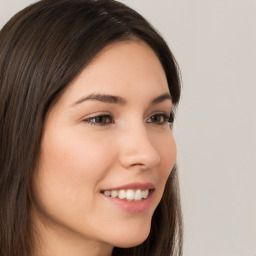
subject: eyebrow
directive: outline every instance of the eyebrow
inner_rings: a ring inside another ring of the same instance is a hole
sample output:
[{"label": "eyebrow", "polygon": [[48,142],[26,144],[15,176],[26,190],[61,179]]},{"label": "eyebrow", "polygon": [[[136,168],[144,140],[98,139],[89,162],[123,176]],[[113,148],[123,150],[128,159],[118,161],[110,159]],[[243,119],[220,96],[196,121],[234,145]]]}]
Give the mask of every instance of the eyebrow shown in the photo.
[{"label": "eyebrow", "polygon": [[151,104],[155,105],[156,104],[160,103],[166,100],[168,100],[172,101],[172,98],[170,94],[169,93],[165,93],[161,95],[152,100]]},{"label": "eyebrow", "polygon": [[[123,97],[105,94],[94,93],[87,96],[83,97],[71,105],[73,105],[74,106],[89,100],[94,100],[99,101],[105,103],[116,104],[125,105],[127,102]],[[156,104],[160,103],[166,100],[172,100],[171,94],[165,93],[161,95],[152,100],[151,104],[155,105]]]},{"label": "eyebrow", "polygon": [[94,100],[106,103],[117,104],[123,105],[126,104],[126,100],[124,98],[117,96],[105,94],[102,94],[94,93],[87,96],[83,97],[74,103],[73,105],[76,105],[84,102],[90,100]]}]

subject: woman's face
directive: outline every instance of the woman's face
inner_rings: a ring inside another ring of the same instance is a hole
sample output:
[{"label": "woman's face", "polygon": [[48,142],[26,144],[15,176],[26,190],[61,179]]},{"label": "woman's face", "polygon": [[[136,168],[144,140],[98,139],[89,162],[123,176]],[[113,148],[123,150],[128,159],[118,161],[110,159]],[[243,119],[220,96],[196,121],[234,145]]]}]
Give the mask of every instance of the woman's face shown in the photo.
[{"label": "woman's face", "polygon": [[34,178],[35,202],[33,206],[34,211],[33,220],[42,235],[42,239],[46,241],[68,241],[78,245],[80,240],[85,244],[101,247],[108,246],[129,247],[137,245],[143,242],[149,234],[152,216],[161,199],[167,179],[174,165],[176,158],[176,148],[173,136],[169,127],[167,120],[171,110],[171,101],[166,78],[162,67],[154,52],[143,42],[139,41],[116,42],[103,49],[98,55],[69,86],[55,105],[51,108],[45,121],[38,166]]}]

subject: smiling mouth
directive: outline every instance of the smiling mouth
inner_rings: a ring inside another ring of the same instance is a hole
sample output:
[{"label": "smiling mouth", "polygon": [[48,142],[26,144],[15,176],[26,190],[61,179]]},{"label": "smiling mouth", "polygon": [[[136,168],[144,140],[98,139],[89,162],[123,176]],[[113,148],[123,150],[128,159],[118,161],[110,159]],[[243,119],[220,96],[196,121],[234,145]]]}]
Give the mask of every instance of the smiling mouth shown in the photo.
[{"label": "smiling mouth", "polygon": [[129,189],[125,190],[123,189],[121,190],[109,190],[101,191],[101,193],[108,197],[117,198],[122,200],[135,201],[140,201],[144,200],[148,198],[150,192],[154,190],[152,189],[147,189],[143,190],[139,189]]}]

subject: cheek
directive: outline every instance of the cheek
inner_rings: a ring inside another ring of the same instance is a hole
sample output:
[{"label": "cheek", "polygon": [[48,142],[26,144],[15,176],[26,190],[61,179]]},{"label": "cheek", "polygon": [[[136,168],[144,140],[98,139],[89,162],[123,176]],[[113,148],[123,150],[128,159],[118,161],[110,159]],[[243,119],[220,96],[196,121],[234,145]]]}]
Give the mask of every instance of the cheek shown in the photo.
[{"label": "cheek", "polygon": [[61,135],[62,139],[58,141],[58,134],[54,138],[50,137],[45,137],[41,144],[41,152],[38,167],[35,173],[33,185],[35,198],[34,203],[34,209],[39,215],[42,221],[47,221],[48,223],[61,225],[76,230],[81,230],[85,231],[90,229],[87,225],[92,225],[88,222],[92,217],[97,215],[98,184],[107,175],[106,162],[106,148],[93,142],[93,138],[87,138],[86,143],[83,143],[84,140],[73,135],[72,140],[68,137]]},{"label": "cheek", "polygon": [[165,167],[170,172],[174,166],[174,165],[176,161],[177,153],[176,144],[173,136],[172,133],[169,133],[165,138],[161,140],[160,144],[158,144],[159,151],[161,156],[161,159],[162,163]]},{"label": "cheek", "polygon": [[70,207],[73,205],[88,205],[93,202],[97,188],[97,184],[103,179],[106,174],[106,155],[104,151],[104,147],[99,147],[88,138],[84,141],[81,137],[62,135],[56,135],[54,138],[49,136],[44,138],[41,145],[41,151],[38,168],[35,178],[35,183],[38,199],[50,207],[54,207],[56,203],[64,209],[66,204]]},{"label": "cheek", "polygon": [[84,137],[79,135],[72,134],[62,134],[53,138],[49,137],[45,139],[42,143],[42,153],[41,151],[42,165],[48,170],[60,177],[58,178],[68,178],[68,176],[71,180],[79,181],[81,179],[93,180],[94,179],[100,178],[101,173],[104,173],[104,162],[106,156],[105,152],[104,145],[95,142],[93,138]]},{"label": "cheek", "polygon": [[157,146],[161,159],[161,167],[160,178],[163,189],[164,187],[166,182],[176,162],[177,152],[176,148],[176,144],[173,136],[170,132],[164,139],[160,140],[158,146]]}]

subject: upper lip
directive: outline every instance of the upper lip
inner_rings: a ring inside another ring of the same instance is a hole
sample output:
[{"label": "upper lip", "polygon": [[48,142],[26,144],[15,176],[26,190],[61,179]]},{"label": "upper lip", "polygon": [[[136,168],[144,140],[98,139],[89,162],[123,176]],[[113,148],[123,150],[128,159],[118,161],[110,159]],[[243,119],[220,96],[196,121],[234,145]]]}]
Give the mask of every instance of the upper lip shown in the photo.
[{"label": "upper lip", "polygon": [[132,183],[126,184],[121,186],[115,187],[104,189],[102,191],[119,190],[135,189],[146,190],[155,189],[155,187],[153,183],[149,182],[144,183],[140,182],[134,182]]}]

